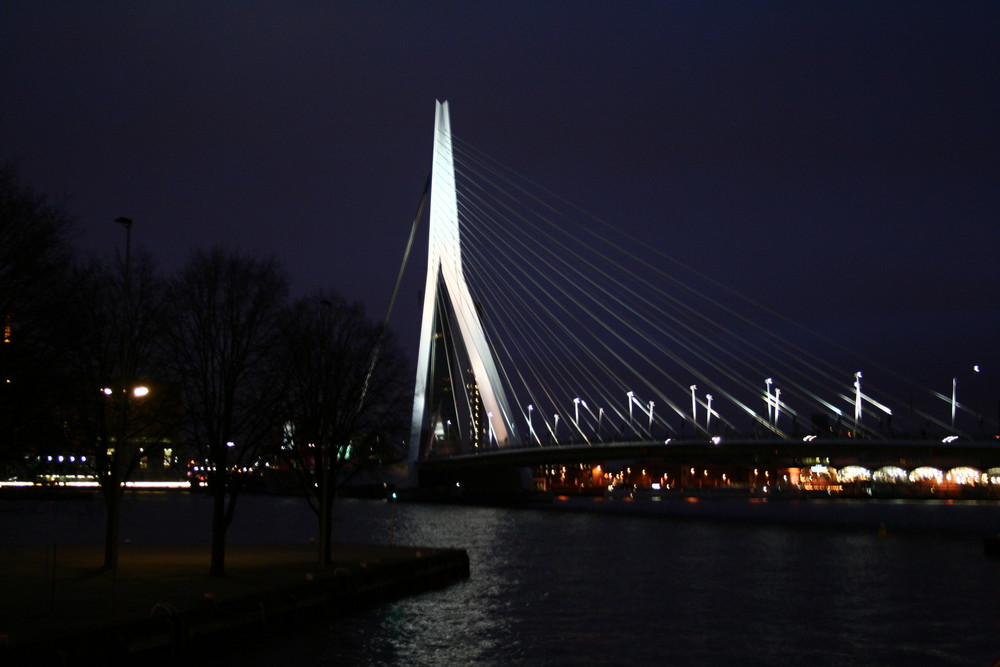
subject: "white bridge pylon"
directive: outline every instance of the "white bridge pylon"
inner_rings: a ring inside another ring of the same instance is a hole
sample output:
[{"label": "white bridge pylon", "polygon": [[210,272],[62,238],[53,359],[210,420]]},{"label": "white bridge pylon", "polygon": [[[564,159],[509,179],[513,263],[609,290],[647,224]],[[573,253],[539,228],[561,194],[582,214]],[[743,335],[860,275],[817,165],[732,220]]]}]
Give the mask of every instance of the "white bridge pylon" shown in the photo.
[{"label": "white bridge pylon", "polygon": [[430,195],[427,268],[409,447],[409,460],[414,461],[419,458],[423,434],[429,430],[430,437],[434,437],[434,425],[429,423],[428,395],[433,385],[435,333],[442,324],[438,320],[439,302],[443,297],[454,316],[453,334],[463,348],[479,391],[489,429],[499,447],[518,445],[519,441],[505,393],[488,343],[485,337],[480,317],[465,280],[462,265],[458,211],[448,103],[437,101],[436,105],[435,130]]}]

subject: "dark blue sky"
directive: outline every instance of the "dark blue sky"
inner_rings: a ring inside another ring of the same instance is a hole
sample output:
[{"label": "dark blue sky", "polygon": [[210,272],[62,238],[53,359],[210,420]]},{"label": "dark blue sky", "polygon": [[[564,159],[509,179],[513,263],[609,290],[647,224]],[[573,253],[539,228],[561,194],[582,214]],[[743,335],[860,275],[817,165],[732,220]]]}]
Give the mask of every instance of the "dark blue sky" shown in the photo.
[{"label": "dark blue sky", "polygon": [[[993,2],[393,2],[85,3],[11,0],[0,5],[0,157],[17,157],[24,177],[38,189],[69,197],[67,207],[79,222],[81,248],[102,253],[123,242],[116,216],[134,218],[133,241],[148,248],[169,273],[195,248],[220,243],[278,256],[290,268],[297,293],[332,285],[381,318],[430,162],[434,99],[449,99],[455,134],[581,207],[641,237],[802,322],[898,365],[925,366],[944,392],[952,375],[982,363],[992,386],[1000,386],[1000,214],[1000,4]],[[394,328],[405,341],[416,339],[421,266],[408,274]]]}]

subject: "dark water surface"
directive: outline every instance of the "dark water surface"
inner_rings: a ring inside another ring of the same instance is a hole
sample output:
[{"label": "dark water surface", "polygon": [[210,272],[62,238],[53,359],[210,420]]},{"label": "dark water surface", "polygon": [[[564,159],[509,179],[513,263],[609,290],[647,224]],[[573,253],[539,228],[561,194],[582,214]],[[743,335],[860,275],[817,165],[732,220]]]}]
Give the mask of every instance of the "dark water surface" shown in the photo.
[{"label": "dark water surface", "polygon": [[[842,529],[516,509],[339,501],[337,538],[342,541],[467,548],[473,566],[469,581],[380,607],[358,616],[322,623],[210,658],[214,665],[633,665],[984,665],[1000,651],[1000,560],[985,558],[979,538]],[[101,543],[102,505],[96,502],[0,503],[0,525],[3,543]],[[122,534],[134,543],[207,542],[210,506],[206,496],[164,494],[128,497],[125,506]],[[303,542],[316,535],[315,521],[302,500],[249,496],[242,499],[230,536],[233,543]],[[925,510],[915,504],[908,511],[912,518]]]}]

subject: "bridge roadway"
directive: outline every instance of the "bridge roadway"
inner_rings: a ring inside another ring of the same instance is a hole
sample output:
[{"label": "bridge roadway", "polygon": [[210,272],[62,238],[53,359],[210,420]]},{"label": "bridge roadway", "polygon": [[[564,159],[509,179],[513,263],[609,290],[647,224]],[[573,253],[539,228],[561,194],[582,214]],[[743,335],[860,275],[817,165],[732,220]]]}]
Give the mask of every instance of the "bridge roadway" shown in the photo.
[{"label": "bridge roadway", "polygon": [[1000,466],[1000,441],[962,442],[947,443],[925,440],[897,440],[819,439],[808,441],[795,440],[723,439],[718,445],[703,440],[616,442],[504,448],[469,454],[430,458],[416,462],[421,487],[452,486],[456,484],[472,484],[484,488],[510,487],[524,478],[520,471],[542,465],[564,465],[618,461],[658,461],[670,464],[739,465],[768,467],[774,469],[809,466],[816,463],[838,468],[848,465],[859,465],[872,469],[887,466],[897,466],[911,470],[921,466],[931,466],[941,469],[968,466],[984,471]]}]

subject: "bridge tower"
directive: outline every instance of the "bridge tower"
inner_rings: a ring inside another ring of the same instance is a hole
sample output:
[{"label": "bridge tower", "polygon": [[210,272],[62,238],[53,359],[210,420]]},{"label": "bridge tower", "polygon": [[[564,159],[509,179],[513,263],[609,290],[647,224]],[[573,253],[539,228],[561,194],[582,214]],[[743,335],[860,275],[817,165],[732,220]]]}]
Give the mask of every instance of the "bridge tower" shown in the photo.
[{"label": "bridge tower", "polygon": [[508,447],[519,443],[510,408],[488,343],[485,337],[479,311],[470,293],[463,273],[456,188],[448,103],[437,101],[430,195],[427,267],[409,447],[409,461],[415,461],[434,449],[455,451],[461,441],[463,453],[471,447]]}]

